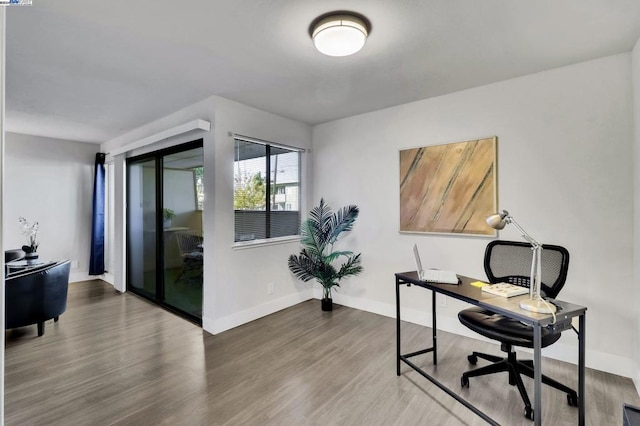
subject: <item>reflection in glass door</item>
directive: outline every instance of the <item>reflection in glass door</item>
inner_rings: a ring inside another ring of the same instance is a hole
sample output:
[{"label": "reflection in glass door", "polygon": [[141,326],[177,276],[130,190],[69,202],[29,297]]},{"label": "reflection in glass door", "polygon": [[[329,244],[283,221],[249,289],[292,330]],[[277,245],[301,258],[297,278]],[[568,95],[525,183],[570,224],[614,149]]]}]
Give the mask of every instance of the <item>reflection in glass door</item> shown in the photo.
[{"label": "reflection in glass door", "polygon": [[203,191],[203,159],[202,140],[131,159],[128,163],[127,286],[132,291],[188,318],[201,324],[202,312],[202,293],[204,250],[202,219]]},{"label": "reflection in glass door", "polygon": [[163,253],[164,301],[168,304],[199,318],[202,316],[202,291],[204,244],[202,228],[202,198],[201,194],[203,170],[203,158],[202,147],[163,156]]},{"label": "reflection in glass door", "polygon": [[128,164],[128,171],[128,240],[128,284],[132,290],[148,298],[155,299],[156,295],[156,272],[157,268],[156,261],[157,234],[156,217],[156,160],[152,159]]}]

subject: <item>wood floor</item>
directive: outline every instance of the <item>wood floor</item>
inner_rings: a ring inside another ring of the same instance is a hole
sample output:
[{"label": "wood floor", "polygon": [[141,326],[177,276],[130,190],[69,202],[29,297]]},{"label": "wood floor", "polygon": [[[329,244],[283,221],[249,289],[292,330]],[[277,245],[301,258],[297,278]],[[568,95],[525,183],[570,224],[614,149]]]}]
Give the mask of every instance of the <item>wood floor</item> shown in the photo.
[{"label": "wood floor", "polygon": [[[58,323],[47,322],[45,336],[38,338],[35,326],[6,332],[5,420],[7,425],[439,425],[483,425],[482,420],[405,365],[399,378],[395,371],[395,320],[337,305],[333,313],[322,313],[317,300],[306,302],[215,336],[131,294],[121,294],[100,281],[70,284],[68,309]],[[516,388],[506,385],[506,374],[471,379],[470,389],[460,389],[459,375],[469,367],[466,355],[471,349],[500,354],[498,346],[442,332],[439,336],[439,366],[432,368],[429,354],[417,359],[418,363],[504,425],[533,425],[521,415],[523,406]],[[631,380],[587,369],[587,425],[622,425],[622,403],[640,404]],[[567,406],[565,394],[545,387],[543,391],[543,425],[576,425],[578,409]],[[404,352],[422,348],[430,342],[430,330],[407,322],[403,326]],[[575,388],[577,380],[575,366],[544,359],[543,371]],[[525,379],[532,394],[532,381]]]}]

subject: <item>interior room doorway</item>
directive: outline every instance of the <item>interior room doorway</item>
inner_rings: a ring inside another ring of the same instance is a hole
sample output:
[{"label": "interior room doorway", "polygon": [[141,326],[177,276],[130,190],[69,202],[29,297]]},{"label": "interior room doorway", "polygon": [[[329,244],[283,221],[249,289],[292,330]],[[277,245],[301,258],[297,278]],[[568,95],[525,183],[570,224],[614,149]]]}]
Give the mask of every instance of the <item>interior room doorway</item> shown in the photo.
[{"label": "interior room doorway", "polygon": [[202,140],[193,142],[127,159],[127,289],[183,316],[201,325],[202,321],[202,294],[204,251],[204,244],[202,220],[204,187],[203,182],[204,166]]}]

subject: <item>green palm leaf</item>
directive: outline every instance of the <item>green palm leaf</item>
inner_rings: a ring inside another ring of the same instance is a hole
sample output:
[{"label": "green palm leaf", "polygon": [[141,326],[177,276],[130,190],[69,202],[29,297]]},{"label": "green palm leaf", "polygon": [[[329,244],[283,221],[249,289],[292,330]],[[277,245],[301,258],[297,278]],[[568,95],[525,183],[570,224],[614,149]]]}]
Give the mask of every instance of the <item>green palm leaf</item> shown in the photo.
[{"label": "green palm leaf", "polygon": [[341,278],[346,276],[355,275],[353,276],[360,274],[363,270],[361,265],[360,254],[349,258],[347,262],[343,264],[338,272],[338,277]]},{"label": "green palm leaf", "polygon": [[304,248],[299,256],[291,255],[288,261],[289,268],[296,277],[306,282],[312,279],[317,279],[321,276],[318,272],[322,265],[322,262],[317,257],[309,256],[309,254]]},{"label": "green palm leaf", "polygon": [[308,220],[304,221],[301,228],[302,244],[308,249],[320,255],[323,253],[329,240],[328,236],[331,231],[331,225],[332,215],[330,207],[321,198],[320,205],[315,207],[310,211]]},{"label": "green palm leaf", "polygon": [[335,251],[325,256],[325,260],[329,262],[332,262],[342,256],[348,257],[354,254],[350,251]]},{"label": "green palm leaf", "polygon": [[330,224],[331,231],[328,239],[330,244],[334,243],[342,232],[347,232],[351,230],[355,221],[359,214],[359,207],[351,205],[338,210],[331,218],[331,226]]}]

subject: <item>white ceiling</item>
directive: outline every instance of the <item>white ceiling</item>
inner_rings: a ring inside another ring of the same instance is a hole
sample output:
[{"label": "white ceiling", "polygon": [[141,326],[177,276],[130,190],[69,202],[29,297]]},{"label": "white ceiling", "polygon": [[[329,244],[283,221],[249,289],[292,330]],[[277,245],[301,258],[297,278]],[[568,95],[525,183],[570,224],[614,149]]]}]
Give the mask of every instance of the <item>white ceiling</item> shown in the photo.
[{"label": "white ceiling", "polygon": [[[215,94],[307,123],[314,124],[631,50],[640,36],[640,0],[322,0],[34,0],[32,7],[7,7],[7,53],[6,126],[9,131],[91,142],[101,142]],[[363,14],[371,21],[372,31],[364,49],[356,55],[341,58],[327,57],[315,51],[308,34],[309,25],[315,17],[331,10],[351,10]]]}]

